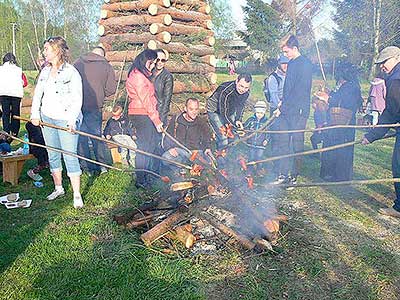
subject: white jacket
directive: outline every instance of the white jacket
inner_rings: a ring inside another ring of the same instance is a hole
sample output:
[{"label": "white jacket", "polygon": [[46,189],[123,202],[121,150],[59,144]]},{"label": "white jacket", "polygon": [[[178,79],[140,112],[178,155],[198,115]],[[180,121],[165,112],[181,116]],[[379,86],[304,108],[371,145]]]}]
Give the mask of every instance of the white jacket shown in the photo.
[{"label": "white jacket", "polygon": [[33,98],[31,110],[31,119],[41,119],[40,116],[41,113],[48,117],[58,120],[64,120],[68,121],[68,124],[75,124],[81,117],[81,109],[83,98],[82,81],[79,73],[71,64],[65,63],[59,69],[55,78],[50,77],[51,66],[49,65],[42,69],[38,79]]},{"label": "white jacket", "polygon": [[23,90],[22,69],[14,64],[7,62],[0,66],[0,96],[8,96],[22,98],[23,96]]}]

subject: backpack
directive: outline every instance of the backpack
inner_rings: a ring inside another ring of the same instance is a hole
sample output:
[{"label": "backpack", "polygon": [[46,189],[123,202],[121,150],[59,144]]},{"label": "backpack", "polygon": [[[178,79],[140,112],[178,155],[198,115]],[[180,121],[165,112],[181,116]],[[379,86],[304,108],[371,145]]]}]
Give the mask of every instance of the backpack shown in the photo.
[{"label": "backpack", "polygon": [[267,102],[270,103],[271,99],[268,85],[268,81],[271,76],[273,75],[279,86],[282,80],[274,70],[269,76],[264,79],[264,94]]}]

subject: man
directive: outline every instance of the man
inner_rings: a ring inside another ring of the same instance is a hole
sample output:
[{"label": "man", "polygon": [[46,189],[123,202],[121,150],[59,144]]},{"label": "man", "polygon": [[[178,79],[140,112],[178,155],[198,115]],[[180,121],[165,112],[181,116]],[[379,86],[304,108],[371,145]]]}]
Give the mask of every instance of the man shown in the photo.
[{"label": "man", "polygon": [[283,95],[283,90],[286,73],[289,60],[285,55],[281,55],[278,60],[278,65],[275,71],[270,74],[264,81],[264,94],[266,99],[269,104],[270,113],[270,117],[272,116],[274,111],[278,108],[279,103],[282,101]]},{"label": "man", "polygon": [[[93,49],[92,52],[82,56],[73,64],[82,77],[83,91],[83,103],[82,108],[83,120],[80,130],[97,136],[101,136],[102,130],[102,110],[105,97],[112,96],[116,91],[116,83],[114,70],[105,58],[105,50],[99,46]],[[94,154],[97,161],[105,163],[105,144],[95,139],[91,139]],[[78,149],[79,155],[90,158],[89,142],[89,138],[84,136],[79,136]],[[106,172],[106,168],[81,160],[80,162],[82,169],[92,174],[99,171]]]},{"label": "man", "polygon": [[[201,155],[208,157],[212,157],[211,144],[211,137],[208,125],[205,119],[199,118],[199,99],[190,98],[186,100],[184,112],[177,115],[173,116],[167,128],[167,132],[190,150],[202,150]],[[191,155],[188,151],[181,148],[172,140],[165,136],[163,143],[164,152],[163,157],[183,163],[188,161]],[[162,163],[172,169],[176,176],[179,172],[179,168],[172,164],[169,164],[164,161]]]},{"label": "man", "polygon": [[[378,125],[383,124],[394,124],[400,122],[400,48],[393,46],[388,46],[380,52],[376,61],[376,64],[380,64],[381,70],[387,74],[385,82],[386,86],[386,106],[378,120]],[[400,129],[396,127],[397,134],[392,159],[392,173],[394,178],[400,178]],[[400,183],[394,183],[396,197],[392,208],[385,208],[378,210],[382,214],[400,218]],[[381,138],[386,134],[389,128],[372,128],[364,137],[362,143],[365,145]]]},{"label": "man", "polygon": [[155,94],[157,99],[157,111],[159,112],[160,118],[163,124],[168,124],[167,120],[170,109],[170,104],[172,96],[173,90],[173,75],[164,67],[167,61],[167,57],[165,51],[161,49],[157,50],[157,58],[154,72],[153,73],[153,81],[155,90]]},{"label": "man", "polygon": [[221,132],[228,127],[225,126],[237,127],[241,129],[243,128],[242,119],[245,104],[249,96],[250,87],[252,82],[252,78],[250,74],[240,74],[235,81],[231,81],[223,83],[220,85],[207,101],[207,112],[210,124],[216,136],[217,142],[217,149],[221,150],[228,145],[228,137]]},{"label": "man", "polygon": [[[299,49],[299,43],[296,37],[292,35],[282,42],[281,48],[284,54],[289,60],[288,66],[283,89],[283,96],[281,104],[278,109],[277,114],[279,116],[273,128],[277,130],[290,130],[305,129],[306,124],[310,111],[310,106],[312,79],[312,65],[310,61],[302,55]],[[272,144],[275,149],[274,153],[287,154],[293,151],[295,153],[304,151],[304,133],[296,133],[294,134],[279,134],[272,135]],[[295,158],[294,161],[289,159],[282,159],[277,163],[278,179],[274,182],[278,184],[285,183],[296,184],[299,170],[301,162],[300,158]]]}]

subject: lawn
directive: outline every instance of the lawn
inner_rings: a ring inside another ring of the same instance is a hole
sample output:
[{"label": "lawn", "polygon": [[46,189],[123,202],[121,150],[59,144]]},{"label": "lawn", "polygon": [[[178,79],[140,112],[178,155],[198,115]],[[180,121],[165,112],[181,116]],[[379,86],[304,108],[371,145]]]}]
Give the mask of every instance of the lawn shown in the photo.
[{"label": "lawn", "polygon": [[[278,247],[272,252],[256,255],[226,248],[211,256],[192,256],[182,248],[177,255],[164,255],[157,244],[150,249],[143,246],[136,231],[129,231],[119,227],[111,219],[115,212],[134,207],[153,195],[138,192],[133,186],[130,176],[114,171],[95,177],[82,176],[82,187],[85,209],[79,210],[72,209],[72,193],[68,184],[66,196],[53,202],[45,201],[45,197],[53,188],[49,173],[45,176],[43,189],[34,187],[32,181],[24,174],[20,179],[20,185],[13,187],[8,184],[0,184],[0,196],[10,192],[19,192],[25,198],[33,198],[32,208],[10,210],[0,207],[0,299],[61,299],[65,300],[106,299],[263,299],[325,299],[362,300],[366,299],[387,300],[400,299],[400,224],[399,220],[377,214],[377,209],[391,204],[395,194],[391,184],[332,188],[308,188],[291,191],[274,191],[275,201],[281,212],[289,216],[288,225],[284,226]],[[391,177],[390,162],[393,140],[384,140],[369,146],[356,146],[355,157],[355,179]],[[315,157],[305,157],[300,182],[318,182],[319,162]],[[252,102],[262,98],[262,77],[256,75],[251,96]],[[220,76],[220,82],[234,77]],[[24,172],[34,163],[30,161],[25,167]],[[307,149],[311,148],[307,134]]]}]

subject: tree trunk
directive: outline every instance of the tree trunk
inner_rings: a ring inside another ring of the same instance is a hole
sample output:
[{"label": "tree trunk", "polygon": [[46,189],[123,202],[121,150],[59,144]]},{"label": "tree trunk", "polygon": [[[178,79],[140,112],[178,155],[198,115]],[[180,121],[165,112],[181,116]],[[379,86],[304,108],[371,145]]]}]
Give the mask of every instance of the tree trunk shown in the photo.
[{"label": "tree trunk", "polygon": [[153,4],[149,6],[148,11],[151,15],[165,14],[169,14],[174,20],[193,21],[202,21],[211,20],[211,16],[209,15],[193,11],[184,11],[173,8],[167,8],[161,7],[155,4]]},{"label": "tree trunk", "polygon": [[210,55],[214,54],[214,49],[211,47],[204,45],[187,45],[187,46],[182,43],[176,43],[172,42],[168,44],[163,44],[157,41],[153,40],[152,40],[148,42],[148,48],[154,50],[160,48],[164,49],[171,53],[178,53],[180,54],[191,53],[195,55],[200,56]]},{"label": "tree trunk", "polygon": [[188,80],[184,82],[176,80],[174,80],[173,93],[175,94],[192,92],[195,93],[207,93],[210,89],[210,85],[203,82],[201,85],[197,82],[194,82],[190,80]]},{"label": "tree trunk", "polygon": [[206,29],[202,27],[185,25],[183,24],[172,23],[172,24],[168,26],[158,23],[154,23],[150,25],[150,31],[152,34],[156,34],[163,31],[167,31],[173,35],[185,35],[202,34],[205,36],[214,36],[214,35],[213,31]]},{"label": "tree trunk", "polygon": [[374,22],[374,32],[373,53],[373,58],[369,74],[370,79],[371,79],[375,76],[376,68],[375,62],[377,57],[378,57],[379,51],[379,44],[381,32],[380,27],[381,20],[382,4],[382,0],[373,0]]},{"label": "tree trunk", "polygon": [[165,43],[169,43],[171,40],[171,35],[167,32],[162,32],[154,36],[149,33],[144,33],[138,34],[134,33],[116,34],[110,34],[99,38],[101,43],[106,43],[111,44],[116,42],[120,42],[145,43],[155,37],[160,42]]},{"label": "tree trunk", "polygon": [[166,25],[170,25],[172,22],[172,17],[169,15],[159,15],[155,16],[143,15],[132,15],[128,16],[114,17],[111,18],[100,20],[99,24],[102,25],[117,25],[121,26],[128,25],[139,25],[157,23],[162,23]]},{"label": "tree trunk", "polygon": [[143,10],[148,9],[149,6],[153,4],[162,6],[166,7],[170,7],[171,3],[170,4],[170,0],[140,0],[138,1],[123,2],[119,2],[113,1],[107,3],[113,3],[111,4],[103,4],[102,9],[113,11],[128,11]]}]

